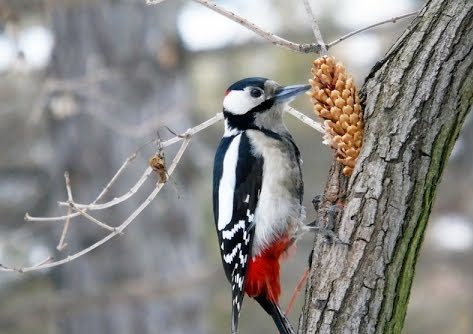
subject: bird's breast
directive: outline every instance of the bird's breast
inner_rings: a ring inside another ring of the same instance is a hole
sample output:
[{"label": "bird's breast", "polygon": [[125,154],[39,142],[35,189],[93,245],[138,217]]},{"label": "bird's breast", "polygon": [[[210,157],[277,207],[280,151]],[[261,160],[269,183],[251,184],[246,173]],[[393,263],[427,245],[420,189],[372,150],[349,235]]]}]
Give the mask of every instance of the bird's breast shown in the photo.
[{"label": "bird's breast", "polygon": [[304,212],[301,203],[302,192],[301,188],[302,184],[300,168],[295,154],[293,145],[288,142],[270,137],[259,131],[255,130],[248,130],[247,134],[250,140],[255,155],[260,155],[264,158],[263,169],[263,177],[262,186],[254,219],[255,223],[255,232],[253,244],[253,256],[256,256],[280,237],[293,233],[292,231],[296,231],[304,219]]}]

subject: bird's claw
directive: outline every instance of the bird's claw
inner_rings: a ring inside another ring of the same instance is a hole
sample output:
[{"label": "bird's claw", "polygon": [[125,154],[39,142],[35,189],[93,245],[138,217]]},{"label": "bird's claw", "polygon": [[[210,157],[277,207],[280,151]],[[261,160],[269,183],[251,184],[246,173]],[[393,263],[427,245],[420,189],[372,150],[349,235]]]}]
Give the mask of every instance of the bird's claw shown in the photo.
[{"label": "bird's claw", "polygon": [[340,244],[345,244],[338,236],[333,230],[319,226],[317,226],[317,221],[315,221],[311,223],[306,226],[310,229],[308,230],[311,231],[326,238],[327,241],[331,244],[337,244],[342,243]]},{"label": "bird's claw", "polygon": [[[308,229],[313,232],[322,236],[325,237],[330,244],[341,244],[348,245],[348,243],[342,241],[334,231],[335,225],[342,210],[341,206],[338,204],[334,204],[326,209],[327,219],[327,227],[322,227],[319,223],[319,219],[317,219],[307,225]],[[320,204],[320,196],[316,196],[313,201],[314,207],[315,209],[316,203],[314,202],[318,201],[317,206]]]}]

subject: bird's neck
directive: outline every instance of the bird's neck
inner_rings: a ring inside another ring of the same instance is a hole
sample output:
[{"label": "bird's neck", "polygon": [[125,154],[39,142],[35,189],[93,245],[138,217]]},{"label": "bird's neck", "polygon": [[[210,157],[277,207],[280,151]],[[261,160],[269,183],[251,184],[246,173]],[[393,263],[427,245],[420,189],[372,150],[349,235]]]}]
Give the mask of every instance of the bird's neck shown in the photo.
[{"label": "bird's neck", "polygon": [[282,119],[283,110],[275,109],[271,109],[264,112],[251,112],[241,115],[235,115],[225,110],[223,111],[225,119],[225,136],[230,136],[235,135],[242,131],[253,129],[272,132],[280,135],[284,135],[289,133]]}]

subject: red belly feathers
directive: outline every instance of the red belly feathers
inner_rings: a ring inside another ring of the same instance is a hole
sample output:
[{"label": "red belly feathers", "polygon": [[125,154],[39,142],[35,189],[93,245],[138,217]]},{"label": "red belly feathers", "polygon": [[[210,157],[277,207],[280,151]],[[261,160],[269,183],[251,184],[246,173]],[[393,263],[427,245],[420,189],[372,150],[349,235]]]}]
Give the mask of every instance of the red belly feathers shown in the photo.
[{"label": "red belly feathers", "polygon": [[287,236],[274,242],[260,253],[258,256],[251,258],[248,265],[246,282],[245,285],[245,291],[248,296],[253,297],[264,295],[263,296],[270,300],[277,303],[281,292],[280,279],[280,258],[292,244],[292,242]]}]

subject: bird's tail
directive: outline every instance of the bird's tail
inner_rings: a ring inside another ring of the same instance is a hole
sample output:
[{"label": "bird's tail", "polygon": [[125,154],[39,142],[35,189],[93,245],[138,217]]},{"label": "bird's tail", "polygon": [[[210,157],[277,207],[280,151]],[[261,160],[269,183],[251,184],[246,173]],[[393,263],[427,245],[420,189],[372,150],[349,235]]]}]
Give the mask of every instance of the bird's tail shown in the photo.
[{"label": "bird's tail", "polygon": [[272,318],[279,331],[280,334],[296,334],[292,326],[280,308],[277,303],[267,299],[267,297],[259,296],[254,298]]}]

